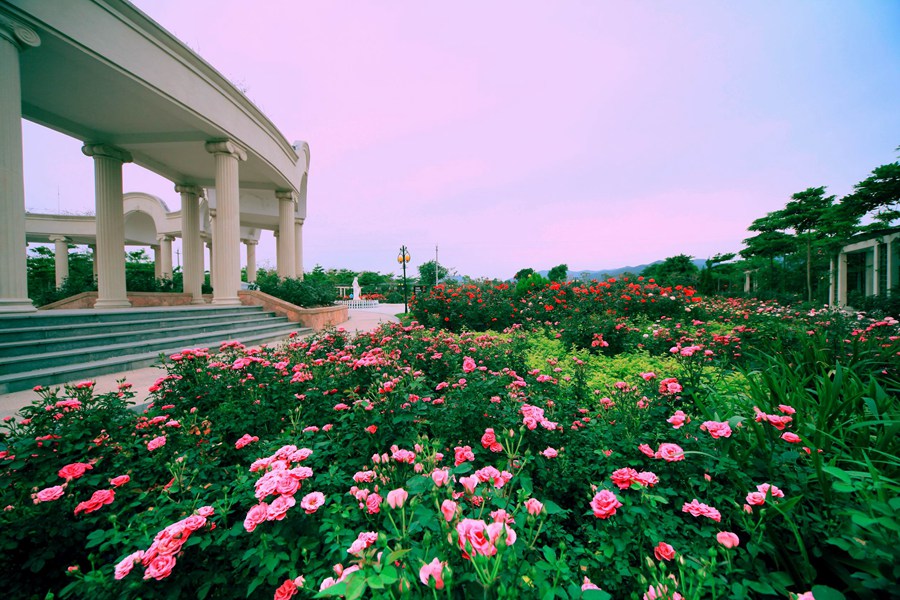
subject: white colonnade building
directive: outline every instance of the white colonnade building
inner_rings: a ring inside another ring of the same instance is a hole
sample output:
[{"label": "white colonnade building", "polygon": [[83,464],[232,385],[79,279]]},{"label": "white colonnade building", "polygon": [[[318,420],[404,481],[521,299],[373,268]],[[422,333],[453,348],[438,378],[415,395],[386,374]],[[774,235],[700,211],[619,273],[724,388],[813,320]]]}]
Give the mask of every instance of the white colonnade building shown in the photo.
[{"label": "white colonnade building", "polygon": [[[125,288],[125,243],[159,246],[158,273],[162,276],[172,272],[171,241],[182,237],[185,291],[201,302],[205,241],[210,249],[214,305],[240,304],[241,242],[246,243],[248,275],[255,272],[255,246],[261,229],[278,231],[278,274],[283,277],[302,276],[302,226],[306,217],[306,194],[310,155],[306,142],[289,143],[271,121],[236,87],[180,41],[126,0],[0,0],[0,312],[27,312],[35,310],[27,294],[26,243],[55,243],[58,284],[66,275],[65,254],[68,242],[94,244],[98,284],[97,309],[130,307]],[[82,141],[82,153],[94,162],[96,217],[30,216],[26,225],[22,145],[22,117]],[[181,210],[171,214],[159,199],[140,194],[129,195],[129,211],[122,186],[122,165],[129,161],[171,180],[181,199]]]}]

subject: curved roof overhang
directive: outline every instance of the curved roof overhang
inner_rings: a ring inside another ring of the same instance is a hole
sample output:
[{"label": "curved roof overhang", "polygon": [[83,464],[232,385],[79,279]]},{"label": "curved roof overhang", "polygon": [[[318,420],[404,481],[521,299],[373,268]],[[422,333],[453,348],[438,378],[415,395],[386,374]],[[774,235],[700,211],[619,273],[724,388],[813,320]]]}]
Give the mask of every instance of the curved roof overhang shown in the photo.
[{"label": "curved roof overhang", "polygon": [[2,8],[35,29],[42,43],[20,54],[24,118],[86,142],[111,144],[131,152],[134,162],[177,183],[212,187],[215,183],[215,159],[203,147],[208,140],[229,139],[243,147],[249,156],[239,169],[240,187],[261,190],[292,190],[300,198],[303,179],[309,164],[309,146],[301,142],[292,146],[266,116],[246,96],[204,60],[134,6],[123,0],[67,0],[59,3],[42,0],[6,0]]}]

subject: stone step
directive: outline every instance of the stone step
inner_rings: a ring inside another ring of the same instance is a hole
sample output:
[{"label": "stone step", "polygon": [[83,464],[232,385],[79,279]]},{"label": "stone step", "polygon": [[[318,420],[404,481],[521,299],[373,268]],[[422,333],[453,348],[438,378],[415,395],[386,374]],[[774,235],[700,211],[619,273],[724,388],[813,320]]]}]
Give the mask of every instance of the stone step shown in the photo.
[{"label": "stone step", "polygon": [[[167,356],[191,347],[197,347],[196,343],[176,343],[172,345],[156,351],[138,352],[127,354],[121,353],[108,358],[60,366],[49,366],[45,365],[40,368],[8,375],[0,375],[0,394],[30,389],[37,385],[50,386],[81,378],[88,379],[95,376],[111,373],[117,373],[160,364],[160,354]],[[246,333],[233,337],[223,338],[213,343],[206,343],[213,351],[224,341],[236,340],[249,346],[287,339],[291,333],[298,332],[298,338],[313,334],[309,328],[299,328],[292,323],[279,329],[254,334]]]},{"label": "stone step", "polygon": [[222,316],[252,312],[263,312],[262,306],[220,306],[208,305],[196,306],[191,305],[171,307],[152,307],[136,309],[115,309],[99,310],[93,309],[73,310],[52,310],[16,315],[0,315],[0,330],[31,328],[41,328],[66,325],[76,325],[105,322],[124,322],[150,319],[157,315],[168,318],[179,316],[184,317],[205,315],[209,316],[218,315]]},{"label": "stone step", "polygon": [[[135,352],[137,345],[131,342],[126,342],[93,347],[36,354],[25,354],[13,357],[0,358],[0,376],[35,370],[48,367],[59,367],[72,364],[101,361],[116,356]],[[140,346],[140,351],[158,353],[174,347],[180,349],[201,346],[211,346],[221,342],[259,335],[267,335],[272,332],[289,331],[297,330],[297,326],[291,323],[287,328],[282,320],[269,325],[256,325],[251,327],[225,328],[221,330],[204,333],[173,336],[144,341]]]},{"label": "stone step", "polygon": [[[82,348],[87,351],[93,347],[130,343],[136,345],[149,341],[177,336],[217,332],[224,334],[230,330],[252,327],[265,327],[289,322],[285,317],[277,317],[272,313],[251,312],[227,317],[227,321],[217,318],[189,319],[172,319],[165,322],[155,321],[145,321],[110,325],[100,324],[75,329],[55,330],[43,330],[47,332],[69,333],[69,336],[51,335],[44,339],[18,340],[7,342],[0,342],[0,365],[4,359],[24,355],[49,354]],[[0,341],[5,338],[0,334]]]},{"label": "stone step", "polygon": [[118,333],[156,329],[174,328],[188,324],[218,323],[224,320],[231,322],[239,322],[258,319],[265,315],[274,315],[272,312],[233,310],[225,313],[185,315],[170,317],[161,315],[143,319],[52,325],[37,327],[33,326],[7,329],[0,329],[0,347],[18,342],[27,342],[78,337],[79,333],[89,329],[97,334],[108,334],[113,335]]}]

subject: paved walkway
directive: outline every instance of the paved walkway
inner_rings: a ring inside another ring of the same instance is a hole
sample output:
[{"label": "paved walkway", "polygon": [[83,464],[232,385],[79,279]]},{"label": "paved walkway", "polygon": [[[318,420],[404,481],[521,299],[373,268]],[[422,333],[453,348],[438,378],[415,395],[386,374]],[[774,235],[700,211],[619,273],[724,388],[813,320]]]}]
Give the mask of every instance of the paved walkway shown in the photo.
[{"label": "paved walkway", "polygon": [[[91,378],[95,383],[95,391],[100,394],[116,390],[120,379],[131,383],[136,394],[134,401],[139,404],[144,403],[150,395],[148,389],[161,377],[165,375],[165,370],[157,367],[147,367],[124,372],[97,376]],[[382,304],[377,307],[365,309],[350,309],[348,312],[349,320],[338,326],[351,333],[369,332],[377,328],[381,323],[398,321],[396,314],[403,312],[403,304]],[[29,390],[0,395],[0,419],[16,414],[21,407],[29,405],[37,396],[33,391]],[[84,379],[78,379],[68,383],[77,383]]]}]

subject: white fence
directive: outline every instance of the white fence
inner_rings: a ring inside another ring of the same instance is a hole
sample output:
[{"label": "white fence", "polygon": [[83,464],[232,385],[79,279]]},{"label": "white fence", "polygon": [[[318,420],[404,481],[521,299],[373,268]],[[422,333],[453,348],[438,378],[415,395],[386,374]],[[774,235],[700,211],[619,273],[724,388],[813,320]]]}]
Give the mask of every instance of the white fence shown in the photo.
[{"label": "white fence", "polygon": [[379,306],[379,300],[339,300],[335,304],[346,306],[349,308],[353,309],[374,308]]}]

